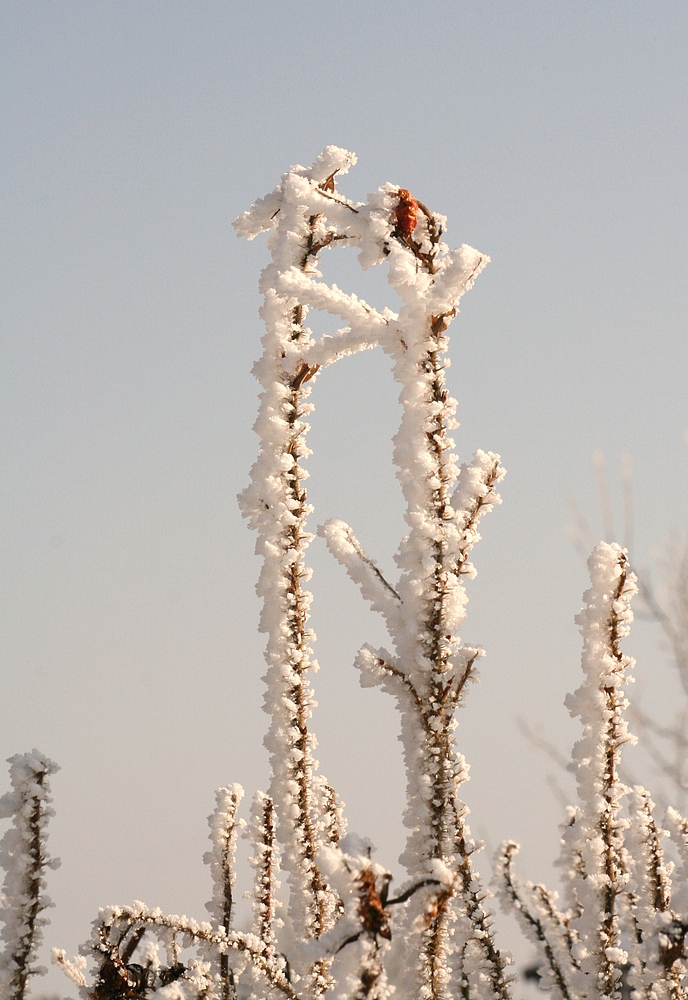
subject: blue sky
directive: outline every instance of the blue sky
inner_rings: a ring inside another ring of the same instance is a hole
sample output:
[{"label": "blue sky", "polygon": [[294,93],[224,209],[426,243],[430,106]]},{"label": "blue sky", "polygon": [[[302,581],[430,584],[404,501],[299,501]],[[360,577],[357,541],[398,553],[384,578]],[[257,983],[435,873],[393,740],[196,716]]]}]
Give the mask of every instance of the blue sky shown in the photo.
[{"label": "blue sky", "polygon": [[[5,756],[37,745],[60,762],[52,845],[64,865],[50,880],[57,907],[47,939],[74,951],[99,906],[136,899],[201,916],[209,885],[201,861],[215,786],[239,779],[250,793],[266,780],[254,542],[235,505],[255,453],[256,386],[249,371],[260,350],[258,276],[268,257],[264,243],[237,241],[230,222],[295,162],[309,163],[328,142],[355,150],[360,162],[341,185],[355,199],[393,180],[448,217],[450,243],[469,243],[493,257],[452,328],[451,389],[459,401],[458,451],[466,459],[477,446],[501,452],[508,471],[501,507],[485,521],[465,638],[489,651],[460,723],[459,742],[472,764],[473,829],[493,848],[507,835],[524,841],[522,870],[551,882],[560,808],[546,785],[547,763],[522,740],[514,717],[542,722],[565,750],[578,733],[563,707],[564,694],[579,683],[579,641],[573,621],[587,579],[564,533],[572,497],[601,532],[591,455],[603,450],[618,511],[620,455],[633,459],[638,563],[645,566],[673,528],[684,529],[688,512],[686,250],[688,14],[684,3],[378,2],[8,2],[2,6],[3,261],[2,386],[3,625],[0,748]],[[359,644],[384,638],[318,540],[312,550],[319,661],[317,726],[323,769],[341,790],[353,827],[378,842],[380,860],[393,865],[401,847],[402,772],[393,709],[381,693],[359,690],[351,663]],[[315,523],[337,515],[352,523],[368,550],[389,568],[403,528],[401,498],[393,473],[390,442],[399,414],[387,361],[363,354],[315,385],[310,489]],[[672,712],[673,678],[651,628],[640,624],[630,645],[639,654],[638,685],[645,703]],[[331,262],[324,273],[381,306],[393,303],[382,273],[358,274],[355,262]]]}]

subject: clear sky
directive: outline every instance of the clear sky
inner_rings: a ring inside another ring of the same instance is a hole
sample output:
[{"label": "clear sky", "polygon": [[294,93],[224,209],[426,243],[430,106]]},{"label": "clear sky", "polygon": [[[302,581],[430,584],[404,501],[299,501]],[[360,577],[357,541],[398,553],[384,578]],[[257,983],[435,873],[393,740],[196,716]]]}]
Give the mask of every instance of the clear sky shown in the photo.
[{"label": "clear sky", "polygon": [[[620,455],[633,459],[638,563],[645,566],[673,528],[685,529],[688,512],[686,269],[688,7],[682,2],[307,2],[5,0],[0,9],[3,242],[1,421],[3,527],[0,734],[2,757],[37,746],[60,762],[51,848],[64,862],[49,884],[57,905],[46,940],[74,952],[100,905],[137,899],[202,918],[210,881],[202,863],[214,787],[238,779],[250,793],[267,782],[261,685],[263,640],[258,634],[254,541],[235,504],[254,457],[257,391],[249,369],[260,352],[258,274],[268,259],[264,241],[237,241],[230,221],[274,185],[290,163],[308,163],[330,142],[356,151],[360,162],[340,186],[355,199],[392,180],[449,218],[449,243],[469,243],[493,257],[452,328],[451,387],[459,402],[458,452],[467,459],[476,447],[499,451],[508,470],[501,506],[485,521],[465,638],[487,647],[480,687],[472,690],[457,737],[472,766],[472,827],[492,851],[504,836],[523,841],[522,873],[552,882],[560,808],[545,780],[550,765],[522,739],[515,717],[542,724],[564,751],[578,734],[562,703],[579,678],[579,642],[573,619],[586,584],[585,570],[563,533],[572,497],[601,531],[591,455],[604,451],[616,510],[620,510]],[[351,826],[379,844],[378,859],[394,867],[401,847],[402,768],[393,706],[380,691],[360,690],[351,663],[359,644],[384,638],[320,539],[312,547],[318,658],[316,727],[323,769],[347,803]],[[315,385],[310,489],[315,523],[337,515],[351,523],[370,552],[389,570],[404,524],[389,442],[400,416],[386,358],[368,353],[336,366]],[[638,688],[647,704],[671,713],[676,688],[652,627],[640,625],[628,647],[639,652]],[[360,275],[353,262],[325,271],[378,306],[394,304],[381,273]],[[45,988],[69,995],[69,985],[52,972]]]}]

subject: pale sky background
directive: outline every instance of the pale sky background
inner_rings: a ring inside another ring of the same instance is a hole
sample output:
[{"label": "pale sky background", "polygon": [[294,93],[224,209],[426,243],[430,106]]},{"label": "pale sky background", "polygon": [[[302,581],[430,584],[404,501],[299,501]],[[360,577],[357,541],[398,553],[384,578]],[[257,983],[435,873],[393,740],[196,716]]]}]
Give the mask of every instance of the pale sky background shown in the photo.
[{"label": "pale sky background", "polygon": [[[215,787],[238,779],[250,794],[267,783],[256,582],[259,566],[235,500],[256,454],[257,386],[249,372],[260,351],[258,276],[267,259],[265,241],[239,242],[229,224],[295,162],[308,164],[328,142],[355,150],[360,163],[339,185],[355,199],[392,180],[448,216],[450,244],[469,243],[493,257],[453,324],[451,387],[459,402],[458,452],[467,460],[476,447],[499,451],[508,470],[501,507],[485,520],[465,637],[488,648],[481,679],[461,717],[457,740],[473,766],[467,797],[475,833],[489,842],[481,867],[505,836],[522,841],[521,873],[553,883],[561,809],[546,783],[551,764],[522,739],[515,717],[541,724],[566,753],[579,732],[562,703],[579,681],[580,643],[574,622],[587,576],[564,533],[571,496],[601,532],[591,455],[604,451],[617,512],[622,453],[633,459],[638,565],[647,566],[672,529],[685,529],[688,512],[686,272],[688,6],[683,2],[291,2],[6,0],[0,8],[3,96],[2,439],[2,757],[37,746],[59,761],[50,847],[64,862],[49,882],[56,907],[45,940],[75,953],[100,905],[137,899],[202,918],[210,881],[202,860]],[[378,843],[378,859],[399,871],[403,778],[394,707],[381,691],[360,690],[352,660],[361,642],[383,640],[381,627],[317,539],[312,548],[318,658],[316,727],[323,769],[346,801],[350,826]],[[404,525],[389,443],[400,414],[387,359],[367,353],[331,368],[315,385],[310,490],[315,524],[336,515],[350,522],[367,548],[389,570]],[[677,704],[675,682],[653,626],[639,624],[628,647],[639,655],[637,694],[669,720]],[[395,305],[382,271],[364,275],[343,255],[325,273],[379,305]],[[73,996],[69,983],[54,972],[34,989]],[[503,940],[524,959],[530,953],[507,922]]]}]

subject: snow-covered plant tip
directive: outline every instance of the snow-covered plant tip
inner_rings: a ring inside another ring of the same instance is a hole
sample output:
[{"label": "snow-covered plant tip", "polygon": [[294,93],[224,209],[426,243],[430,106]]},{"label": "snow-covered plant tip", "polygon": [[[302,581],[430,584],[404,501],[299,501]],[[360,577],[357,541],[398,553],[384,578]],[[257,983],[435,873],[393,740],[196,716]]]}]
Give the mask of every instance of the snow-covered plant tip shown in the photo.
[{"label": "snow-covered plant tip", "polygon": [[[238,234],[250,239],[267,232],[271,259],[261,278],[264,352],[254,371],[263,389],[257,426],[261,447],[240,506],[257,534],[263,565],[257,589],[264,602],[260,627],[267,635],[267,702],[272,786],[255,797],[248,824],[238,816],[243,791],[237,784],[218,790],[210,821],[212,894],[207,922],[166,914],[140,903],[101,909],[90,940],[76,960],[55,949],[52,957],[78,985],[83,1000],[160,1000],[262,998],[270,994],[301,1000],[324,997],[414,1000],[506,1000],[512,989],[511,959],[496,944],[488,890],[477,871],[461,790],[468,768],[455,743],[456,716],[483,650],[463,644],[458,634],[466,613],[465,580],[476,575],[470,558],[482,516],[500,501],[496,488],[505,474],[498,455],[481,451],[459,468],[451,435],[456,404],[445,388],[449,326],[459,302],[489,259],[466,245],[450,252],[442,240],[445,221],[405,189],[387,183],[364,203],[349,201],[334,184],[356,161],[352,153],[328,146],[309,169],[297,166],[234,223]],[[334,517],[319,529],[329,549],[387,625],[391,650],[363,646],[355,660],[363,686],[379,685],[395,697],[400,712],[407,780],[405,882],[394,893],[388,869],[373,860],[371,843],[347,832],[342,803],[319,770],[310,722],[313,705],[308,548],[312,540],[305,483],[310,389],[328,366],[352,353],[379,346],[391,356],[403,412],[394,455],[406,504],[408,533],[399,546],[399,578],[391,582],[363,549],[350,526]],[[672,865],[664,858],[651,798],[641,787],[630,793],[617,776],[621,747],[631,739],[624,720],[627,658],[619,648],[630,622],[635,581],[619,546],[601,544],[590,559],[592,584],[582,616],[584,682],[568,706],[583,722],[584,735],[573,751],[581,804],[571,811],[563,836],[566,909],[543,886],[518,882],[511,866],[516,844],[502,846],[496,879],[501,895],[540,950],[545,985],[564,1000],[617,997],[623,980],[641,998],[683,998],[686,888],[671,892]],[[11,800],[17,836],[6,845],[5,952],[1,969],[12,989],[1,997],[23,997],[41,907],[46,778],[52,768],[37,758],[24,762]],[[358,297],[322,280],[317,259],[337,247],[356,247],[362,267],[385,263],[402,309],[378,311]],[[239,833],[250,838],[254,871],[252,927],[242,931],[234,925],[234,854]],[[688,878],[688,821],[671,811],[666,821],[677,850],[681,886]],[[306,324],[309,310],[325,310],[343,321],[336,335],[316,338]]]},{"label": "snow-covered plant tip", "polygon": [[0,955],[0,997],[4,1000],[21,1000],[25,993],[29,977],[44,970],[35,964],[37,951],[42,939],[42,929],[47,922],[42,912],[52,905],[44,890],[46,869],[59,867],[59,860],[50,858],[46,850],[48,818],[52,815],[49,777],[58,770],[57,765],[36,750],[9,758],[12,790],[0,798],[0,818],[12,818],[12,824],[0,841],[0,864],[6,873],[0,900],[0,918],[4,924],[1,935],[3,949]]}]

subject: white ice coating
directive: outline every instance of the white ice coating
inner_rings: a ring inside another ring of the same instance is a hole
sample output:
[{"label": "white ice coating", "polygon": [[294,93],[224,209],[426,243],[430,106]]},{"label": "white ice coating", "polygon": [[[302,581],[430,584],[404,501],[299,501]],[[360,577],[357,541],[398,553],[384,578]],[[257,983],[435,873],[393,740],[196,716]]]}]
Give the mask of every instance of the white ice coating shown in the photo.
[{"label": "white ice coating", "polygon": [[[313,753],[317,742],[307,727],[315,701],[307,673],[318,667],[311,654],[312,633],[307,625],[311,596],[305,586],[311,574],[303,559],[312,536],[304,526],[310,510],[304,489],[305,469],[309,383],[321,367],[338,357],[376,343],[376,331],[388,322],[358,298],[313,280],[318,254],[328,247],[359,242],[363,222],[358,208],[334,193],[334,175],[346,172],[356,157],[345,151],[329,146],[309,171],[299,166],[285,174],[279,189],[236,221],[237,232],[249,236],[272,227],[269,245],[273,260],[263,273],[260,285],[265,297],[261,313],[265,323],[264,354],[253,370],[262,385],[260,412],[255,428],[261,439],[260,453],[251,473],[251,484],[240,497],[242,510],[258,533],[257,550],[264,560],[257,591],[264,601],[260,628],[268,634],[266,707],[272,720],[266,740],[272,763],[271,797],[277,807],[280,839],[284,846],[284,864],[289,876],[291,922],[309,937],[319,937],[334,921],[336,898],[323,881],[315,857],[327,840],[331,819],[322,811],[322,783]],[[304,323],[311,299],[319,307],[338,313],[350,326],[322,349]]]},{"label": "white ice coating", "polygon": [[[623,975],[637,1000],[684,999],[683,943],[686,925],[678,899],[671,899],[672,865],[666,861],[661,843],[666,834],[655,822],[651,797],[643,788],[628,789],[618,777],[622,747],[635,741],[623,716],[628,705],[624,690],[634,661],[620,650],[621,640],[627,635],[633,618],[630,603],[638,588],[625,551],[615,544],[599,543],[588,561],[592,587],[585,593],[585,606],[576,619],[583,638],[583,683],[565,702],[572,715],[583,722],[583,735],[573,748],[573,769],[577,779],[579,806],[571,809],[563,831],[561,864],[568,908],[560,913],[544,887],[516,881],[510,866],[516,845],[506,844],[502,848],[498,878],[506,908],[514,911],[538,948],[547,986],[565,1000],[609,1000],[620,993]],[[670,809],[669,826],[680,852],[684,821]]]},{"label": "white ice coating", "polygon": [[[397,237],[395,212],[400,189],[388,184],[369,199],[371,226],[389,264],[389,281],[404,302],[381,344],[394,361],[394,376],[401,386],[402,422],[394,441],[394,456],[407,507],[408,536],[403,540],[397,561],[402,573],[398,583],[390,583],[360,546],[351,527],[334,518],[321,529],[329,547],[375,610],[384,615],[394,652],[363,647],[357,659],[363,685],[379,684],[396,696],[400,710],[407,779],[407,804],[403,821],[410,831],[402,861],[409,874],[409,885],[428,880],[407,905],[391,947],[405,955],[418,954],[414,970],[395,984],[399,997],[442,994],[452,982],[465,977],[477,997],[507,995],[506,959],[493,945],[490,913],[482,904],[486,895],[473,871],[470,857],[474,849],[465,820],[468,811],[456,792],[469,768],[454,746],[455,712],[482,651],[464,646],[458,633],[465,616],[467,598],[461,577],[473,573],[466,554],[479,538],[477,522],[499,498],[494,488],[504,475],[497,455],[478,452],[454,492],[459,471],[449,431],[455,427],[455,403],[445,388],[447,329],[460,299],[489,259],[466,245],[448,254],[440,241],[442,220],[421,214],[411,242]],[[449,887],[435,889],[437,864],[452,873]],[[365,264],[380,261],[372,249],[360,252]]]},{"label": "white ice coating", "polygon": [[[262,274],[264,354],[254,370],[264,390],[256,428],[262,443],[249,488],[241,496],[242,510],[259,533],[257,550],[265,559],[257,591],[264,599],[261,628],[268,633],[266,706],[273,720],[266,740],[274,769],[270,792],[276,806],[290,888],[290,919],[308,937],[321,938],[335,922],[338,899],[319,868],[329,821],[319,802],[315,741],[307,726],[315,700],[306,672],[314,667],[307,621],[311,596],[304,587],[310,575],[303,556],[312,537],[304,525],[309,512],[304,486],[309,385],[320,369],[351,352],[380,344],[393,357],[395,377],[401,384],[402,424],[395,441],[395,460],[406,501],[409,530],[397,560],[403,575],[393,587],[362,549],[349,525],[332,518],[321,530],[331,551],[342,563],[374,608],[384,615],[394,648],[393,655],[362,650],[358,660],[363,683],[381,683],[399,698],[408,784],[405,820],[410,837],[403,857],[411,882],[424,881],[405,909],[397,947],[426,955],[419,979],[406,975],[397,992],[443,991],[454,973],[449,962],[456,948],[470,958],[464,970],[477,996],[506,995],[505,960],[492,945],[490,914],[481,905],[485,894],[472,870],[465,807],[455,792],[467,775],[467,766],[454,747],[454,715],[481,651],[463,646],[457,632],[465,616],[466,595],[461,578],[475,573],[466,556],[479,537],[477,521],[499,498],[494,488],[504,475],[497,454],[478,452],[455,489],[459,471],[450,436],[456,404],[445,389],[447,330],[460,298],[489,259],[466,245],[450,253],[441,241],[444,220],[416,204],[414,232],[404,228],[397,211],[406,194],[392,184],[383,185],[365,204],[349,202],[334,190],[333,178],[355,162],[353,155],[329,146],[310,171],[298,166],[285,174],[279,187],[236,221],[237,232],[249,238],[268,230],[272,262]],[[356,245],[362,267],[388,262],[389,280],[403,302],[401,312],[377,311],[356,296],[319,280],[317,257],[326,247]],[[313,338],[303,321],[309,308],[340,316],[346,326],[332,337]],[[472,952],[464,940],[451,943],[456,925],[464,936],[485,942]],[[448,886],[435,890],[437,864],[452,873]]]},{"label": "white ice coating", "polygon": [[[469,558],[482,516],[501,500],[495,489],[505,474],[497,454],[481,451],[459,469],[451,434],[456,406],[445,386],[448,323],[488,258],[465,245],[450,252],[441,240],[445,221],[399,187],[386,183],[364,203],[352,203],[336,191],[334,180],[357,161],[352,153],[329,145],[311,168],[291,167],[277,187],[234,222],[238,234],[250,239],[266,231],[272,260],[261,276],[264,354],[253,369],[263,389],[257,423],[261,449],[239,504],[258,535],[257,550],[264,560],[257,590],[264,600],[260,627],[267,635],[266,707],[272,719],[266,741],[272,764],[270,795],[255,796],[248,833],[255,873],[251,932],[232,928],[234,865],[241,786],[219,789],[210,822],[212,893],[209,923],[164,913],[140,903],[101,910],[81,956],[70,961],[56,948],[52,958],[79,987],[80,998],[157,996],[164,1000],[262,1000],[267,994],[291,1000],[319,1000],[328,992],[337,1000],[510,1000],[510,958],[496,947],[487,890],[474,869],[467,808],[457,793],[469,769],[455,745],[456,714],[483,650],[463,644],[458,633],[467,612],[464,579],[476,575]],[[513,872],[514,842],[502,845],[497,874],[501,897],[539,950],[544,985],[557,1000],[620,1000],[620,986],[630,986],[632,1000],[688,1000],[684,938],[688,927],[688,821],[671,809],[665,821],[680,861],[673,878],[648,792],[638,786],[632,793],[619,779],[620,749],[632,739],[625,722],[627,672],[633,661],[618,648],[631,623],[630,601],[637,588],[624,549],[601,542],[589,560],[592,585],[578,620],[583,638],[583,684],[566,704],[584,727],[572,754],[580,805],[569,810],[561,845],[565,910],[544,886],[519,880]],[[388,627],[391,650],[363,645],[356,660],[362,686],[379,685],[398,700],[407,777],[405,883],[392,894],[389,873],[371,860],[372,844],[346,832],[342,804],[318,770],[309,723],[315,702],[308,671],[318,669],[311,648],[307,518],[311,511],[305,492],[309,395],[313,379],[334,361],[379,345],[392,357],[403,413],[393,452],[406,505],[407,534],[396,557],[400,578],[392,583],[363,549],[350,525],[331,517],[320,530],[329,549]],[[14,822],[0,843],[0,863],[5,870],[0,998],[21,1000],[45,919],[44,869],[55,866],[45,852],[50,776],[57,766],[37,752],[10,760],[13,791],[0,800],[0,813]],[[390,283],[403,303],[400,311],[376,310],[355,295],[319,280],[318,257],[326,249],[354,245],[363,268],[388,262]],[[345,324],[336,334],[316,339],[305,323],[309,309],[329,312]],[[278,900],[280,853],[289,882],[288,918],[283,925]]]},{"label": "white ice coating", "polygon": [[581,858],[582,870],[572,883],[582,913],[571,923],[579,937],[580,971],[573,982],[581,996],[607,995],[616,989],[626,957],[622,946],[619,919],[619,898],[628,881],[628,857],[623,841],[628,822],[620,814],[627,789],[617,776],[622,746],[636,741],[629,732],[624,713],[628,705],[623,688],[630,681],[627,673],[635,661],[620,651],[619,642],[628,634],[633,617],[630,603],[637,590],[635,577],[630,570],[625,552],[617,544],[599,543],[587,561],[592,585],[585,595],[585,606],[576,618],[583,640],[582,666],[584,679],[578,690],[565,700],[571,715],[581,719],[584,734],[572,749],[580,806],[580,818],[566,830],[570,848]]},{"label": "white ice coating", "polygon": [[283,925],[278,915],[280,904],[277,894],[280,884],[277,875],[280,869],[280,854],[276,839],[274,806],[272,800],[262,792],[257,792],[254,798],[248,835],[253,847],[253,851],[250,862],[255,871],[254,887],[252,895],[253,919],[252,933],[264,944],[265,952],[274,959],[276,948],[276,931]]},{"label": "white ice coating", "polygon": [[557,894],[549,892],[543,885],[519,880],[513,872],[512,862],[519,849],[518,845],[511,841],[502,845],[498,858],[495,879],[504,908],[514,914],[524,935],[529,938],[539,953],[541,985],[552,993],[554,1000],[570,1000],[573,996],[572,981],[576,971],[576,963],[572,956],[575,938],[570,929],[570,914],[562,914],[556,906]]},{"label": "white ice coating", "polygon": [[[96,964],[91,979],[135,989],[140,964],[128,965],[137,948],[157,995],[173,1000],[217,994],[224,1000],[280,994],[290,1000],[317,1000],[329,991],[339,998],[438,1000],[459,994],[472,1000],[508,1000],[510,959],[496,948],[486,891],[473,867],[468,811],[457,792],[469,769],[454,743],[455,715],[483,651],[463,644],[458,633],[467,609],[463,579],[476,573],[468,560],[483,514],[500,501],[495,488],[504,475],[498,455],[481,451],[460,471],[451,438],[456,404],[445,388],[447,330],[462,296],[489,259],[466,245],[450,252],[441,240],[445,221],[394,184],[386,184],[362,203],[349,201],[336,190],[335,181],[355,163],[355,155],[330,145],[310,168],[291,167],[277,187],[234,222],[237,233],[248,239],[267,232],[271,261],[262,274],[263,355],[253,368],[262,390],[255,429],[261,442],[249,485],[239,497],[242,511],[258,534],[257,552],[264,559],[257,590],[263,600],[260,627],[267,635],[266,708],[272,720],[266,738],[272,769],[269,794],[255,797],[249,832],[255,871],[253,928],[247,935],[231,927],[233,868],[240,786],[220,789],[211,823],[212,921],[203,923],[148,908],[142,903],[100,911],[87,952]],[[318,770],[310,721],[315,701],[309,674],[318,668],[311,649],[309,571],[305,558],[312,536],[305,523],[311,511],[305,491],[309,397],[313,380],[336,360],[379,345],[392,357],[404,416],[394,444],[408,527],[398,558],[400,581],[391,585],[347,525],[334,517],[321,530],[329,547],[375,610],[385,615],[393,652],[363,647],[357,659],[363,685],[379,684],[398,699],[407,776],[407,802],[404,818],[409,834],[403,858],[409,876],[394,898],[388,898],[390,875],[371,861],[371,844],[346,833],[341,802]],[[377,310],[356,295],[322,281],[317,258],[328,249],[355,246],[362,268],[387,262],[390,282],[403,304],[400,312]],[[310,309],[338,316],[344,325],[332,336],[315,337],[305,322]],[[280,852],[289,887],[287,918],[281,935],[276,891]],[[88,996],[82,961],[55,952],[56,960]],[[157,942],[166,949],[166,966],[147,958]],[[201,958],[181,963],[180,953],[192,947]]]},{"label": "white ice coating", "polygon": [[639,994],[665,1000],[681,996],[680,981],[686,969],[666,960],[673,946],[676,953],[671,959],[679,957],[685,932],[682,919],[675,911],[672,896],[672,880],[673,864],[665,858],[662,841],[669,833],[657,825],[654,815],[654,804],[648,792],[637,785],[629,796],[629,810],[630,820],[626,843],[629,860],[629,912],[637,933],[628,935],[628,947],[630,964],[629,983]]},{"label": "white ice coating", "polygon": [[[205,906],[211,916],[211,923],[216,928],[223,928],[228,935],[232,927],[234,903],[233,890],[236,879],[235,858],[238,835],[245,825],[244,820],[237,818],[237,811],[244,793],[240,784],[220,788],[215,792],[216,804],[215,809],[208,819],[212,849],[204,855],[204,861],[210,868],[213,888],[211,900]],[[220,993],[227,993],[228,957],[217,955],[216,948],[207,951],[210,967],[215,983],[219,985]]]},{"label": "white ice coating", "polygon": [[355,835],[348,835],[337,848],[332,847],[323,849],[320,858],[323,871],[339,897],[342,913],[336,925],[321,938],[310,945],[313,956],[331,960],[332,996],[342,1000],[358,995],[363,983],[366,988],[366,996],[373,1000],[385,1000],[395,991],[388,980],[384,962],[389,950],[390,913],[384,909],[382,896],[386,893],[391,877],[383,867],[371,860],[371,844]]},{"label": "white ice coating", "polygon": [[372,609],[382,614],[391,634],[401,629],[403,623],[401,599],[396,591],[386,580],[372,559],[365,553],[351,528],[344,522],[336,518],[331,518],[319,529],[319,533],[324,537],[329,550],[346,570],[353,582],[359,586],[362,595],[370,604]]},{"label": "white ice coating", "polygon": [[59,867],[59,860],[50,858],[46,848],[48,820],[55,814],[51,804],[49,777],[59,770],[58,766],[35,748],[32,752],[9,758],[11,790],[0,798],[0,819],[11,819],[11,825],[0,841],[0,867],[6,871],[0,901],[0,918],[4,923],[0,936],[3,946],[0,956],[0,997],[4,1000],[20,1000],[24,995],[28,978],[46,970],[35,965],[37,951],[42,940],[42,929],[49,922],[42,913],[53,905],[46,893],[45,870]]},{"label": "white ice coating", "polygon": [[[265,995],[266,989],[273,989],[286,1000],[300,1000],[300,995],[291,984],[285,972],[284,961],[270,952],[255,934],[217,927],[208,922],[200,922],[184,915],[166,914],[157,908],[151,908],[136,900],[131,906],[112,906],[101,909],[94,924],[91,941],[81,950],[91,957],[95,965],[94,979],[105,961],[117,955],[120,945],[127,937],[143,932],[164,947],[168,966],[173,968],[187,949],[197,949],[202,955],[214,952],[231,957],[231,965],[237,980],[248,965],[252,971],[252,979],[260,984],[251,992],[256,998]],[[175,981],[180,983],[185,998],[196,1000],[220,997],[210,963],[202,958],[184,962],[184,974]],[[168,984],[156,982],[154,996],[167,996]],[[65,967],[64,952],[53,951],[54,962]],[[93,995],[87,988],[82,987],[79,994],[86,1000]],[[77,970],[84,967],[80,960],[66,964]],[[115,967],[126,972],[121,963],[115,960]]]},{"label": "white ice coating", "polygon": [[208,819],[212,848],[204,857],[205,863],[209,865],[213,884],[213,892],[211,901],[205,905],[214,923],[220,926],[230,927],[232,905],[231,890],[235,883],[234,860],[238,835],[245,825],[245,821],[237,818],[237,811],[244,794],[243,788],[237,783],[230,786],[220,788],[215,793],[216,807]]}]

